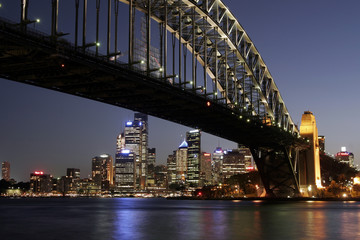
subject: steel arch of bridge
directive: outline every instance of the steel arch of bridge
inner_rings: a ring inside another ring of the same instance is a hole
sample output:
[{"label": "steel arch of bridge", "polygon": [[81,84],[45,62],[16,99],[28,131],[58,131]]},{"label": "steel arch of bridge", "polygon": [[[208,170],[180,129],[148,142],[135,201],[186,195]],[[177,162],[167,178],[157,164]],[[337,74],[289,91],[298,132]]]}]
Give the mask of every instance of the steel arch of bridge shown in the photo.
[{"label": "steel arch of bridge", "polygon": [[[293,122],[277,87],[266,65],[253,43],[240,24],[221,0],[135,0],[131,1],[125,0],[119,0],[129,5],[130,19],[134,16],[133,8],[138,9],[161,24],[161,39],[165,44],[161,46],[163,54],[161,61],[165,70],[161,77],[167,78],[167,30],[179,39],[179,70],[177,84],[182,87],[189,88],[208,96],[218,103],[223,104],[237,112],[258,116],[263,122],[277,126],[289,132],[298,134],[298,129]],[[192,81],[188,82],[182,79],[181,72],[182,56],[181,47],[187,48],[192,54]],[[198,86],[196,70],[196,59],[204,69],[204,86]],[[133,62],[133,47],[129,44],[129,62]],[[150,26],[148,22],[148,44],[150,44]],[[207,91],[210,84],[215,85],[212,92]],[[210,78],[210,83],[206,83],[207,73]],[[133,35],[131,25],[129,36]],[[130,20],[130,25],[134,21]]]}]

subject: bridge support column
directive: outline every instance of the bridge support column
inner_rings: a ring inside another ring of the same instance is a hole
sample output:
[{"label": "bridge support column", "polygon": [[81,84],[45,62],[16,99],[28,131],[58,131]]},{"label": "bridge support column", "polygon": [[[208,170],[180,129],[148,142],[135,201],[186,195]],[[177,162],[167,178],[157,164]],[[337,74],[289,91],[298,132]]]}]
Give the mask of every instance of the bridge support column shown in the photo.
[{"label": "bridge support column", "polygon": [[312,112],[306,111],[302,116],[300,131],[300,136],[307,138],[310,144],[310,148],[305,150],[300,153],[300,165],[299,169],[300,175],[300,184],[302,192],[307,193],[312,195],[314,190],[321,187],[320,157],[319,153],[318,132],[315,117]]},{"label": "bridge support column", "polygon": [[278,197],[294,197],[299,196],[300,192],[298,182],[295,174],[293,165],[294,165],[296,156],[294,148],[282,146],[274,148],[250,147],[251,152],[254,159],[258,168],[263,183],[266,191],[266,196],[271,198]]}]

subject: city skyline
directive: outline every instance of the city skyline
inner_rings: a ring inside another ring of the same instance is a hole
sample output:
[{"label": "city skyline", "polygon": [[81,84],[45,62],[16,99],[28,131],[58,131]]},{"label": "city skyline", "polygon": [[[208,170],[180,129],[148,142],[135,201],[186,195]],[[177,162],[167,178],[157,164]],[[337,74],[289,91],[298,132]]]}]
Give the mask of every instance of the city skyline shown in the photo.
[{"label": "city skyline", "polygon": [[[359,18],[356,11],[360,4],[355,1],[348,1],[346,5],[335,1],[304,1],[297,3],[278,1],[246,1],[242,3],[223,0],[242,25],[256,46],[270,70],[295,123],[299,125],[302,113],[307,110],[314,112],[320,134],[325,136],[326,151],[334,154],[340,151],[340,147],[344,146],[355,155],[355,164],[358,164],[359,149],[358,130],[355,126],[360,113],[356,111],[359,98],[356,91],[360,74],[359,62],[360,50],[358,46],[360,39],[358,28]],[[42,170],[62,177],[68,167],[80,168],[82,174],[89,173],[91,158],[106,153],[114,156],[116,149],[116,137],[122,131],[126,121],[132,119],[133,112],[93,101],[9,81],[0,79],[0,105],[4,116],[0,121],[2,132],[0,139],[1,150],[0,161],[9,161],[12,167],[12,177],[28,181],[30,171]],[[186,132],[192,128],[149,117],[149,146],[157,148],[157,163],[165,163],[167,155],[171,154],[182,141]],[[212,153],[218,145],[224,148],[234,148],[237,144],[204,134],[202,139],[204,151]],[[256,9],[257,14],[252,13],[244,9]]]}]

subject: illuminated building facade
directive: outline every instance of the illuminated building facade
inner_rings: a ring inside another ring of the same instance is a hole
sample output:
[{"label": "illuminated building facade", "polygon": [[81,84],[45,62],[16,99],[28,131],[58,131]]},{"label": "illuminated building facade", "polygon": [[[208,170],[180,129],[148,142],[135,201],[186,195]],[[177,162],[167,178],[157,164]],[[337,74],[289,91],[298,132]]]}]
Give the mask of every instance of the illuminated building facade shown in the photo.
[{"label": "illuminated building facade", "polygon": [[148,148],[148,154],[147,165],[151,165],[151,164],[155,166],[156,160],[156,148]]},{"label": "illuminated building facade", "polygon": [[234,175],[247,173],[246,172],[245,161],[245,155],[239,149],[236,149],[232,150],[228,150],[225,155],[224,153],[223,162],[223,167],[222,172],[224,180],[225,179],[227,179]]},{"label": "illuminated building facade", "polygon": [[187,170],[188,150],[188,145],[186,141],[184,140],[181,144],[176,152],[176,182],[179,183],[184,184],[187,178]]},{"label": "illuminated building facade", "polygon": [[167,176],[168,186],[172,184],[176,183],[176,172],[177,174],[176,167],[176,151],[174,151],[174,153],[168,156],[167,161]]},{"label": "illuminated building facade", "polygon": [[211,153],[202,152],[201,157],[200,168],[200,172],[201,184],[202,186],[211,184],[212,178],[212,166],[211,157]]},{"label": "illuminated building facade", "polygon": [[350,167],[354,167],[354,154],[350,152],[346,151],[346,147],[342,147],[340,152],[339,152],[335,155],[335,159],[342,163],[344,163],[350,166]]},{"label": "illuminated building facade", "polygon": [[30,190],[34,193],[36,194],[41,193],[50,193],[52,190],[52,176],[49,174],[44,174],[44,172],[40,171],[35,171],[35,172],[30,174]]},{"label": "illuminated building facade", "polygon": [[201,134],[200,130],[196,129],[197,130],[192,130],[187,132],[186,135],[186,141],[188,145],[188,149],[187,168],[187,182],[192,186],[196,187],[199,185],[200,177],[200,168],[201,146]]},{"label": "illuminated building facade", "polygon": [[116,155],[115,164],[115,190],[119,193],[130,192],[134,191],[135,187],[135,164],[134,166],[135,160],[135,155],[132,151],[127,149],[124,149]]},{"label": "illuminated building facade", "polygon": [[5,181],[10,181],[10,163],[6,161],[2,162],[2,179],[7,180]]},{"label": "illuminated building facade", "polygon": [[213,178],[213,184],[217,184],[221,183],[223,178],[222,176],[223,160],[224,152],[221,147],[217,147],[212,155],[212,168],[213,174],[212,172]]},{"label": "illuminated building facade", "polygon": [[101,186],[101,190],[104,191],[109,191],[110,189],[110,185],[113,185],[113,160],[111,156],[107,154],[102,154],[102,155],[92,158],[92,177],[94,182],[99,186]]},{"label": "illuminated building facade", "polygon": [[65,182],[67,185],[67,192],[73,194],[75,194],[79,192],[80,184],[80,169],[74,168],[67,168],[67,172],[66,177],[67,181]]},{"label": "illuminated building facade", "polygon": [[129,150],[134,153],[135,160],[134,164],[135,168],[135,189],[140,190],[144,190],[146,185],[147,164],[148,152],[148,115],[140,113],[135,113],[134,117],[134,121],[128,121],[124,129],[123,140],[118,141],[121,145],[118,149],[125,149]]},{"label": "illuminated building facade", "polygon": [[239,146],[238,150],[240,155],[242,155],[242,157],[241,158],[244,164],[246,171],[251,171],[256,170],[256,166],[253,159],[251,152],[249,148],[243,146]]},{"label": "illuminated building facade", "polygon": [[321,187],[320,157],[319,153],[320,153],[319,147],[318,134],[318,129],[317,129],[315,117],[312,112],[306,110],[302,116],[300,130],[300,135],[308,140],[310,144],[310,148],[301,153],[299,166],[300,184],[301,191],[308,189],[315,189],[315,187]]}]

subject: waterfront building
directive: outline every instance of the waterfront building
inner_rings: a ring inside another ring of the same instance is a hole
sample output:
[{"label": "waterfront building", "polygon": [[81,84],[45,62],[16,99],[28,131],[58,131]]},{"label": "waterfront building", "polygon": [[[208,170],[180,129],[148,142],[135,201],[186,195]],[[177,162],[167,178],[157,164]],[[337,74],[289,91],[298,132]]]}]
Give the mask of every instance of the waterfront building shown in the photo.
[{"label": "waterfront building", "polygon": [[240,145],[238,149],[240,155],[242,155],[241,160],[243,161],[246,171],[251,171],[256,170],[256,166],[253,159],[250,149],[244,146],[242,146]]},{"label": "waterfront building", "polygon": [[217,147],[212,155],[212,177],[213,184],[217,184],[221,183],[223,178],[222,176],[222,172],[223,160],[224,152],[221,147]]},{"label": "waterfront building", "polygon": [[204,152],[201,154],[200,171],[200,175],[201,183],[200,185],[202,186],[211,184],[212,178],[212,169],[211,154],[209,153]]},{"label": "waterfront building", "polygon": [[74,168],[67,168],[66,180],[67,178],[66,184],[68,185],[67,188],[67,192],[73,194],[77,194],[79,190],[80,184],[80,169]]},{"label": "waterfront building", "polygon": [[50,174],[44,174],[44,172],[42,171],[35,171],[35,172],[30,174],[30,190],[34,193],[36,194],[41,193],[49,193],[53,190],[52,177]]},{"label": "waterfront building", "polygon": [[159,166],[155,166],[154,173],[154,177],[156,186],[163,189],[167,188],[167,167],[164,165],[157,165]]},{"label": "waterfront building", "polygon": [[118,193],[122,193],[133,192],[135,188],[135,164],[134,166],[135,160],[135,155],[132,151],[127,149],[123,149],[121,152],[116,155],[115,166],[115,191]]},{"label": "waterfront building", "polygon": [[350,166],[350,167],[354,167],[354,154],[346,150],[346,147],[342,147],[340,152],[339,152],[335,155],[335,159],[342,163],[344,163]]},{"label": "waterfront building", "polygon": [[113,160],[111,156],[107,154],[102,154],[102,155],[92,158],[92,177],[94,182],[99,186],[101,186],[101,190],[106,192],[110,190],[110,185],[113,185]]},{"label": "waterfront building", "polygon": [[185,184],[185,182],[187,178],[187,171],[188,151],[188,145],[186,141],[184,140],[176,151],[176,182],[180,184]]},{"label": "waterfront building", "polygon": [[225,179],[227,179],[234,175],[247,173],[246,172],[245,161],[245,155],[239,149],[236,149],[232,150],[228,150],[225,155],[224,153],[223,163],[223,167],[222,172],[224,180]]},{"label": "waterfront building", "polygon": [[200,130],[196,129],[197,130],[192,130],[187,132],[186,135],[186,141],[188,145],[188,150],[187,155],[188,153],[187,162],[187,180],[186,180],[190,185],[191,186],[196,187],[199,185],[200,177],[200,167],[201,145],[201,134]]},{"label": "waterfront building", "polygon": [[168,186],[172,184],[176,183],[176,175],[177,171],[176,170],[176,151],[174,151],[173,154],[169,155],[167,159],[167,179],[168,183],[167,184]]},{"label": "waterfront building", "polygon": [[10,163],[6,161],[2,162],[2,179],[7,180],[5,181],[10,181]]}]

